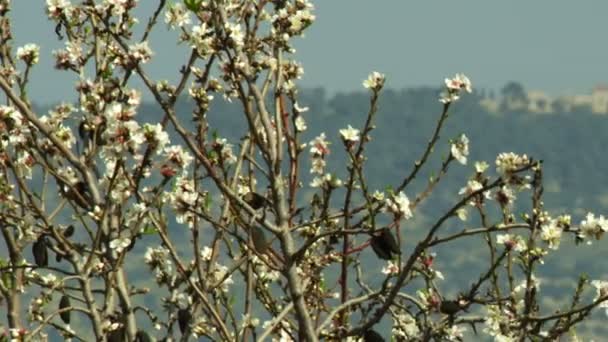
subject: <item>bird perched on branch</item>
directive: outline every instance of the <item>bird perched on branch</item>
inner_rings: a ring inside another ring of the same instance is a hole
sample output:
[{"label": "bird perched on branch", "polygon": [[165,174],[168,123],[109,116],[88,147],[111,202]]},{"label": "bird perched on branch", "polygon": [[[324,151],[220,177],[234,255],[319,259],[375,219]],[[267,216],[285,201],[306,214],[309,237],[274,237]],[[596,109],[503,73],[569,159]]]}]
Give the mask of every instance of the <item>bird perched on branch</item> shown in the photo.
[{"label": "bird perched on branch", "polygon": [[380,259],[387,260],[391,260],[394,254],[400,254],[400,250],[395,238],[388,228],[384,228],[376,232],[372,233],[372,237],[370,243],[374,252]]},{"label": "bird perched on branch", "polygon": [[103,137],[103,133],[106,129],[106,119],[102,116],[98,116],[88,120],[82,120],[78,127],[78,132],[82,142],[83,146],[83,153],[93,145],[101,146],[107,144]]},{"label": "bird perched on branch", "polygon": [[363,341],[366,342],[384,342],[385,340],[380,334],[373,330],[370,329],[366,331],[363,336]]},{"label": "bird perched on branch", "polygon": [[177,313],[177,319],[179,328],[181,333],[184,334],[186,331],[189,325],[192,318],[192,316],[189,309],[179,309]]},{"label": "bird perched on branch", "polygon": [[86,210],[90,210],[93,202],[88,185],[84,181],[79,181],[70,186],[66,184],[60,184],[60,191],[63,197],[71,201],[76,204],[80,207]]},{"label": "bird perched on branch", "polygon": [[263,196],[255,192],[251,191],[243,195],[242,199],[250,206],[255,210],[266,207],[269,203],[267,199]]},{"label": "bird perched on branch", "polygon": [[32,246],[32,254],[33,252],[35,262],[38,267],[44,267],[48,266],[48,251],[47,249],[48,243],[45,236],[41,235],[37,240]]},{"label": "bird perched on branch", "polygon": [[269,241],[268,241],[262,228],[260,228],[260,227],[255,225],[250,228],[251,237],[253,244],[254,247],[257,252],[261,254],[265,253],[268,248],[269,244]]},{"label": "bird perched on branch", "polygon": [[[60,300],[59,306],[59,310],[69,308],[71,305],[69,297],[67,295],[63,295]],[[70,324],[70,311],[64,311],[60,313],[60,317],[65,324]]]}]

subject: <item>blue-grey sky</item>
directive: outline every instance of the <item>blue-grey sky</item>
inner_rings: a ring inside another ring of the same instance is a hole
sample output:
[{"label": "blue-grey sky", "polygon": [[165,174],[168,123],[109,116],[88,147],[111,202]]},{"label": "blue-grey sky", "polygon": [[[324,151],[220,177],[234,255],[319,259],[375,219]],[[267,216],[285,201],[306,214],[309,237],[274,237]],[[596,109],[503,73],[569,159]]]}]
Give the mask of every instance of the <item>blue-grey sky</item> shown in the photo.
[{"label": "blue-grey sky", "polygon": [[[297,43],[297,59],[303,63],[305,75],[299,85],[307,87],[323,86],[332,92],[361,89],[361,82],[371,70],[376,70],[387,74],[389,88],[399,88],[424,85],[439,86],[444,78],[460,71],[469,75],[475,86],[498,89],[509,80],[521,81],[527,89],[544,90],[553,95],[568,93],[587,93],[595,84],[608,83],[608,46],[606,42],[608,1],[537,0],[533,1],[516,0],[504,1],[479,0],[455,1],[436,0],[416,1],[376,0],[325,0],[315,2],[317,21]],[[54,102],[73,94],[74,78],[52,69],[53,61],[51,51],[61,46],[53,32],[54,27],[44,14],[45,1],[15,0],[13,4],[14,31],[16,44],[35,42],[42,46],[41,62],[34,72],[31,93],[40,102]],[[185,51],[175,45],[176,33],[167,31],[165,24],[159,24],[151,45],[156,54],[155,61],[146,67],[154,77],[173,80],[177,77],[179,68],[186,58]],[[151,13],[158,1],[140,0],[139,13]],[[140,16],[142,28],[147,21]]]}]

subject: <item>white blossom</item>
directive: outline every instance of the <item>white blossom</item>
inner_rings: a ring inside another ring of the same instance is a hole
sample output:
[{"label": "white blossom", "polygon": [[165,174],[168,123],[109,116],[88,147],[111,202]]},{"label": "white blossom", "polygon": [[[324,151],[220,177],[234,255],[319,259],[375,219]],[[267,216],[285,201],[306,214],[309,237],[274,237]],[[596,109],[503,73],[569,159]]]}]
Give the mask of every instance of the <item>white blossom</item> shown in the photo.
[{"label": "white blossom", "polygon": [[307,126],[305,121],[302,115],[297,115],[294,124],[295,122],[295,127],[297,132],[302,132],[306,130],[307,128]]},{"label": "white blossom", "polygon": [[183,4],[179,3],[175,3],[170,6],[165,13],[165,22],[169,27],[173,28],[178,27],[182,27],[191,23],[191,20],[188,11]]},{"label": "white blossom", "polygon": [[466,92],[470,93],[472,92],[472,88],[470,80],[463,74],[457,74],[452,78],[446,78],[445,83],[446,89],[440,95],[439,101],[445,104],[450,104],[448,103],[454,102],[460,98],[460,93],[463,88]]},{"label": "white blossom", "polygon": [[[594,301],[596,301],[607,296],[608,296],[608,281],[598,280],[593,280],[592,279],[591,284],[596,290],[596,295],[594,299]],[[604,301],[597,306],[600,308],[604,308],[605,310],[606,315],[608,315],[608,301]]]},{"label": "white blossom", "polygon": [[354,128],[350,125],[348,125],[348,128],[344,129],[340,129],[339,132],[343,140],[347,142],[355,142],[360,140],[359,135],[360,131],[359,130]]},{"label": "white blossom", "polygon": [[525,240],[521,236],[508,234],[499,234],[496,238],[497,244],[504,245],[508,249],[512,249],[518,252],[524,252],[527,248]]},{"label": "white blossom", "polygon": [[109,247],[114,250],[118,253],[120,253],[131,244],[131,240],[130,238],[125,236],[121,236],[111,241]]},{"label": "white blossom", "polygon": [[67,9],[71,6],[70,2],[67,0],[48,0],[46,1],[47,5],[47,13],[50,19],[51,18],[56,18],[60,16],[62,12],[63,11]]},{"label": "white blossom", "polygon": [[460,164],[466,165],[467,161],[467,158],[469,154],[469,140],[466,135],[462,134],[457,141],[453,142],[451,146],[451,154]]},{"label": "white blossom", "polygon": [[489,164],[485,161],[476,161],[474,165],[477,173],[482,173],[486,171],[489,166]]},{"label": "white blossom", "polygon": [[381,89],[384,84],[385,80],[385,75],[375,71],[369,75],[367,79],[363,81],[363,86],[368,89],[377,90]]},{"label": "white blossom", "polygon": [[551,220],[545,223],[541,227],[541,231],[540,236],[542,240],[548,243],[550,249],[554,249],[554,250],[558,249],[560,242],[562,233],[562,229],[557,225],[557,220]]},{"label": "white blossom", "polygon": [[588,213],[583,221],[581,222],[579,231],[578,236],[584,239],[587,239],[587,244],[591,244],[590,238],[595,237],[593,238],[599,239],[604,232],[608,231],[608,220],[601,214],[598,218],[592,213]]},{"label": "white blossom", "polygon": [[392,196],[386,200],[387,209],[394,214],[404,219],[410,219],[413,215],[410,208],[410,202],[407,196],[402,192],[400,192],[396,195]]},{"label": "white blossom", "polygon": [[454,90],[458,91],[462,89],[463,89],[467,92],[470,93],[472,92],[472,88],[471,83],[468,77],[461,73],[457,73],[452,79],[447,78],[445,79],[445,83],[446,87],[450,90]]},{"label": "white blossom", "polygon": [[144,63],[148,62],[153,54],[149,46],[147,40],[133,45],[129,47],[129,55],[135,63],[136,62]]}]

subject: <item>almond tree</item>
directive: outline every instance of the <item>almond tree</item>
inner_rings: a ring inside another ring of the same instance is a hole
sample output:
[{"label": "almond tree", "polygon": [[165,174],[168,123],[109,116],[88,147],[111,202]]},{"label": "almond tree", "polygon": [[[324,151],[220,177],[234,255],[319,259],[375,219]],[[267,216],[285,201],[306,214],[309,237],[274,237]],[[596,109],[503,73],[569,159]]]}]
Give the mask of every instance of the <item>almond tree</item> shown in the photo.
[{"label": "almond tree", "polygon": [[[542,163],[525,155],[499,154],[492,169],[487,162],[475,162],[470,178],[447,211],[438,214],[411,250],[402,245],[414,228],[404,226],[447,174],[453,164],[468,165],[469,139],[463,134],[443,145],[439,138],[451,108],[460,97],[472,91],[469,79],[462,74],[446,79],[437,124],[422,155],[383,191],[368,187],[365,148],[370,142],[385,76],[374,71],[363,83],[370,97],[366,118],[336,132],[316,132],[314,141],[302,141],[307,120],[317,120],[298,100],[297,80],[304,74],[291,45],[315,21],[314,8],[307,0],[190,0],[169,4],[163,0],[144,22],[132,16],[137,0],[46,0],[46,9],[51,28],[66,47],[54,52],[56,70],[74,75],[78,101],[57,105],[47,113],[37,112],[28,93],[29,75],[35,71],[40,55],[38,45],[12,46],[10,0],[0,0],[0,87],[4,95],[0,115],[0,227],[5,248],[0,255],[3,340],[21,341],[40,340],[58,334],[75,340],[140,341],[206,338],[216,341],[382,340],[390,335],[396,341],[461,340],[465,334],[489,334],[499,341],[556,340],[606,302],[608,283],[581,277],[569,305],[554,311],[541,307],[536,269],[547,253],[556,252],[564,233],[584,242],[599,238],[608,228],[606,218],[589,213],[579,225],[573,224],[569,215],[556,215],[543,210]],[[447,299],[439,284],[442,274],[434,265],[437,247],[482,235],[490,258],[470,284],[460,284],[460,295]],[[175,84],[150,78],[146,64],[153,56],[149,37],[164,21],[190,53],[175,65],[180,78]],[[206,116],[216,100],[238,103],[248,129],[238,142],[214,134]],[[148,122],[139,109],[142,92],[153,98],[162,116],[160,122]],[[332,174],[328,135],[339,135],[343,146],[333,147],[334,153],[345,153],[349,161]],[[447,152],[433,178],[418,180],[436,151]],[[127,270],[144,261],[152,287],[141,286]],[[377,256],[378,269],[364,270],[360,254],[371,249]],[[464,220],[469,216],[479,217],[479,227],[465,223],[461,230],[448,229],[448,222]],[[516,217],[513,204],[517,196],[532,199],[524,214]],[[184,97],[195,102],[192,113],[177,113],[176,103]],[[415,180],[424,187],[419,193],[410,189]],[[145,25],[142,36],[134,34],[134,27]],[[133,88],[135,78],[143,83],[144,89]],[[381,279],[378,286],[371,286],[370,278]]]}]

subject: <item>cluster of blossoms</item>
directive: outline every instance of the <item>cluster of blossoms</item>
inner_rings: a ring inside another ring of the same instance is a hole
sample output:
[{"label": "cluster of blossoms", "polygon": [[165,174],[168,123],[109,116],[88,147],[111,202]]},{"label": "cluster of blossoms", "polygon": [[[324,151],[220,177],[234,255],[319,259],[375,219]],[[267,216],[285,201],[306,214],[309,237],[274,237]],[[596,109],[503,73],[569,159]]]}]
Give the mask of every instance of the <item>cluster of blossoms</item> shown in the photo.
[{"label": "cluster of blossoms", "polygon": [[48,18],[56,22],[58,22],[64,19],[72,23],[76,23],[81,22],[86,19],[85,12],[82,7],[72,5],[70,0],[46,0],[47,5],[46,7],[46,11]]},{"label": "cluster of blossoms", "polygon": [[587,244],[591,244],[591,237],[599,240],[606,231],[608,231],[608,220],[601,214],[598,218],[592,213],[588,213],[585,218],[581,223],[579,232],[578,236],[582,239],[587,239]]},{"label": "cluster of blossoms", "polygon": [[227,139],[223,138],[217,137],[212,144],[213,148],[216,152],[221,161],[224,165],[230,165],[236,163],[237,159],[233,152],[233,145],[227,142]]},{"label": "cluster of blossoms", "polygon": [[513,319],[515,315],[511,311],[506,309],[502,309],[497,305],[488,305],[486,307],[487,313],[485,322],[484,333],[493,336],[495,341],[503,341],[505,342],[516,341],[515,336],[508,333],[506,335],[502,330],[517,323]]},{"label": "cluster of blossoms", "polygon": [[113,103],[106,107],[104,114],[106,124],[106,128],[102,136],[106,143],[103,150],[103,155],[108,157],[112,156],[117,157],[121,156],[126,150],[134,154],[146,140],[138,122],[135,121],[136,107],[132,106],[126,106],[120,103]]},{"label": "cluster of blossoms", "polygon": [[131,9],[135,7],[138,0],[105,0],[100,4],[96,5],[97,12],[101,13],[105,13],[109,10],[111,10],[112,15],[119,17],[123,16],[124,13]]},{"label": "cluster of blossoms", "polygon": [[[324,175],[326,163],[325,158],[330,152],[329,145],[330,144],[326,139],[325,133],[322,133],[314,139],[309,143],[310,147],[310,155],[312,164],[311,167],[310,172],[314,174],[320,175]],[[316,183],[318,183],[323,181],[317,181]]]},{"label": "cluster of blossoms", "polygon": [[[542,241],[546,243],[549,249],[556,250],[559,248],[563,232],[570,229],[571,221],[570,215],[561,215],[554,218],[550,217],[548,212],[543,212],[539,214],[538,219],[540,223],[540,231],[539,236]],[[600,239],[604,232],[608,231],[608,220],[601,214],[598,218],[592,213],[588,213],[585,218],[581,222],[579,230],[577,232],[577,238],[581,240],[586,240],[587,244],[591,244],[591,238]],[[497,236],[497,243],[503,245],[510,250],[512,249],[518,252],[522,252],[527,251],[526,240],[522,237],[517,235],[507,234],[501,234]],[[539,250],[530,252],[534,253],[545,254]]]},{"label": "cluster of blossoms", "polygon": [[447,104],[454,102],[460,98],[460,94],[462,90],[466,91],[468,93],[472,93],[472,86],[470,81],[468,77],[463,74],[459,73],[450,79],[446,77],[445,82],[446,90],[440,94],[440,102]]},{"label": "cluster of blossoms", "polygon": [[342,180],[330,173],[328,173],[321,176],[314,177],[310,184],[310,186],[314,188],[326,186],[326,185],[330,187],[330,188],[334,188],[341,187],[343,184]]},{"label": "cluster of blossoms", "polygon": [[498,173],[507,179],[509,179],[512,173],[525,166],[529,165],[530,161],[527,155],[518,155],[512,152],[506,153],[501,153],[497,156],[496,161],[496,168]]},{"label": "cluster of blossoms", "polygon": [[155,248],[148,247],[144,257],[145,262],[151,269],[155,271],[156,277],[156,282],[161,283],[173,277],[173,267],[172,262],[169,256],[169,250],[163,247],[159,247]]},{"label": "cluster of blossoms", "polygon": [[445,338],[449,341],[463,341],[464,339],[464,334],[467,330],[466,328],[459,325],[452,325],[452,326],[445,330]]},{"label": "cluster of blossoms", "polygon": [[75,69],[81,66],[84,61],[83,58],[83,52],[81,42],[77,40],[67,41],[65,44],[65,49],[59,50],[55,50],[53,53],[55,57],[55,67],[60,70]]},{"label": "cluster of blossoms", "polygon": [[563,230],[559,223],[560,221],[556,219],[551,219],[541,225],[541,229],[540,238],[548,244],[548,248],[555,250],[559,248],[560,243]]},{"label": "cluster of blossoms", "polygon": [[[82,12],[79,7],[72,5],[71,0],[46,0],[46,12],[49,18],[53,20],[58,21],[65,17],[69,21],[82,15]],[[138,0],[103,0],[99,3],[95,4],[94,8],[97,13],[104,15],[105,13],[109,13],[114,16],[118,17],[121,23],[123,19],[124,14],[136,6]],[[138,21],[134,18],[130,18],[127,23],[123,23],[129,25]]]},{"label": "cluster of blossoms", "polygon": [[170,141],[168,133],[165,131],[160,123],[152,124],[147,123],[143,125],[143,134],[145,138],[149,145],[153,147],[157,154],[161,154],[165,147]]},{"label": "cluster of blossoms", "polygon": [[307,128],[306,122],[301,114],[309,111],[309,107],[300,107],[300,106],[297,102],[294,104],[294,108],[296,116],[294,121],[294,125],[296,130],[296,132],[304,132]]},{"label": "cluster of blossoms", "polygon": [[44,315],[44,310],[46,302],[50,299],[44,292],[41,295],[34,299],[30,301],[28,309],[28,319],[31,321],[35,321],[42,322],[44,319],[45,313]]},{"label": "cluster of blossoms", "polygon": [[[72,130],[63,123],[70,118],[71,113],[74,111],[74,107],[68,103],[64,103],[49,111],[48,115],[43,116],[39,119],[51,129],[52,134],[60,140],[67,148],[71,148],[76,143],[76,139],[72,132]],[[50,144],[49,140],[43,140],[38,142],[42,145]]]},{"label": "cluster of blossoms", "polygon": [[39,63],[40,48],[38,45],[30,43],[18,48],[16,54],[17,58],[21,60],[29,66]]},{"label": "cluster of blossoms", "polygon": [[428,278],[432,279],[445,280],[442,272],[438,270],[434,267],[435,261],[437,257],[436,253],[433,252],[420,256],[418,260],[421,266],[421,268],[425,273]]},{"label": "cluster of blossoms", "polygon": [[30,131],[29,127],[24,119],[23,115],[12,106],[0,105],[0,150],[6,150],[9,146],[16,147],[24,145],[27,141]]},{"label": "cluster of blossoms", "polygon": [[122,48],[115,43],[108,43],[106,47],[107,51],[107,55],[110,59],[113,65],[123,68],[125,70],[132,70],[139,64],[146,64],[152,57],[153,53],[149,46],[147,41],[134,44],[128,47],[128,49],[125,53]]},{"label": "cluster of blossoms", "polygon": [[[301,79],[304,73],[303,66],[299,62],[291,60],[283,63],[281,71],[285,80],[281,88],[288,94],[294,95],[297,91],[295,80]],[[270,58],[265,64],[269,65],[272,70],[276,69],[276,59]]]},{"label": "cluster of blossoms", "polygon": [[289,40],[290,37],[294,36],[301,35],[305,29],[313,23],[316,18],[312,13],[314,6],[306,0],[298,0],[293,4],[289,3],[283,8],[278,11],[271,19],[274,35],[280,36],[285,42]]},{"label": "cluster of blossoms", "polygon": [[5,166],[5,161],[9,158],[13,159],[14,166],[18,173],[27,179],[31,179],[32,175],[32,169],[36,163],[36,159],[32,153],[31,148],[32,137],[31,133],[34,128],[30,128],[22,114],[13,107],[1,105],[0,108],[0,165]]},{"label": "cluster of blossoms", "polygon": [[511,187],[507,185],[503,185],[499,189],[498,188],[494,194],[494,198],[503,208],[506,207],[511,206],[514,202],[516,198],[515,192],[514,191]]},{"label": "cluster of blossoms", "polygon": [[208,27],[206,23],[202,23],[201,25],[195,25],[192,29],[189,41],[192,48],[196,49],[197,53],[203,58],[207,58],[215,52],[214,43],[213,33],[212,29]]},{"label": "cluster of blossoms", "polygon": [[126,234],[121,234],[110,242],[109,246],[110,248],[118,253],[122,253],[126,248],[130,246],[132,241],[130,237]]},{"label": "cluster of blossoms", "polygon": [[403,312],[398,313],[393,316],[394,321],[392,331],[393,336],[402,338],[405,340],[409,340],[414,339],[418,337],[420,332],[415,318],[407,312],[403,311]]},{"label": "cluster of blossoms", "polygon": [[[231,274],[227,274],[229,269],[227,266],[216,263],[213,268],[212,278],[205,280],[215,284],[219,284],[219,289],[224,293],[228,293],[230,286],[234,284],[234,281]],[[212,257],[212,249],[206,246],[205,246],[201,252],[201,258],[203,261],[210,262]],[[197,282],[201,280],[195,279],[194,281]]]},{"label": "cluster of blossoms", "polygon": [[410,219],[413,215],[410,207],[410,203],[409,198],[402,192],[397,193],[399,194],[394,194],[386,199],[386,210],[392,213],[396,218],[403,219]]},{"label": "cluster of blossoms", "polygon": [[67,9],[71,7],[71,5],[70,1],[66,0],[48,0],[46,1],[47,5],[47,13],[50,19],[51,18],[59,18],[62,14]]},{"label": "cluster of blossoms", "polygon": [[514,250],[518,252],[522,252],[527,250],[527,246],[526,242],[523,237],[518,235],[506,234],[500,234],[496,236],[496,241],[498,245],[503,245],[510,250]]},{"label": "cluster of blossoms", "polygon": [[[477,180],[476,179],[472,179],[467,182],[466,186],[460,189],[458,193],[459,195],[463,195],[468,196],[474,193],[483,189],[483,185]],[[470,206],[475,206],[479,203],[479,199],[474,197],[469,201]],[[483,195],[484,198],[488,199],[490,195],[488,191],[484,191],[482,195]]]},{"label": "cluster of blossoms", "polygon": [[381,272],[386,275],[395,275],[399,273],[400,269],[399,265],[398,265],[394,262],[392,260],[388,260],[386,265],[382,268]]},{"label": "cluster of blossoms", "polygon": [[165,13],[165,22],[169,27],[174,28],[179,27],[183,27],[190,24],[191,22],[189,11],[182,3],[172,3],[168,8]]},{"label": "cluster of blossoms", "polygon": [[[514,341],[518,341],[520,336],[516,333],[520,324],[517,319],[525,309],[525,293],[528,286],[536,292],[540,292],[540,285],[541,281],[532,274],[529,284],[527,280],[523,280],[521,283],[514,287],[511,294],[516,302],[501,306],[493,304],[486,306],[487,313],[485,321],[484,333],[494,337],[494,341],[503,341],[507,342]],[[546,330],[537,333],[542,336],[547,334]]]},{"label": "cluster of blossoms", "polygon": [[161,169],[161,174],[166,177],[174,176],[177,172],[177,170],[181,170],[183,174],[185,174],[187,167],[191,164],[194,159],[190,152],[186,150],[180,145],[173,145],[165,148],[163,154],[163,158],[165,161]]},{"label": "cluster of blossoms", "polygon": [[265,262],[261,260],[258,256],[254,254],[250,260],[254,266],[256,270],[255,276],[261,286],[268,288],[272,282],[277,281],[280,277],[280,271],[270,269]]},{"label": "cluster of blossoms", "polygon": [[[590,282],[592,286],[596,289],[596,294],[594,298],[594,301],[598,301],[598,300],[606,298],[608,295],[608,281],[598,280],[594,280]],[[602,301],[604,302],[600,303],[598,307],[604,309],[607,316],[608,314],[608,301]]]},{"label": "cluster of blossoms", "polygon": [[224,25],[224,31],[228,34],[229,40],[232,43],[233,47],[242,48],[244,44],[245,35],[241,26],[239,23],[234,23],[226,22]]},{"label": "cluster of blossoms", "polygon": [[208,322],[206,316],[198,316],[195,320],[191,325],[191,336],[195,338],[201,338],[205,336],[212,336],[216,332],[216,328]]},{"label": "cluster of blossoms", "polygon": [[133,45],[129,47],[128,59],[128,63],[124,63],[133,68],[136,64],[141,63],[143,64],[148,62],[151,58],[153,54],[149,46],[147,40]]},{"label": "cluster of blossoms", "polygon": [[187,224],[191,227],[193,227],[196,215],[193,211],[197,204],[199,199],[199,195],[194,185],[194,181],[186,175],[184,175],[176,178],[175,186],[173,190],[165,195],[164,200],[170,204],[175,212],[177,222],[181,224]]},{"label": "cluster of blossoms", "polygon": [[236,188],[236,192],[238,196],[243,196],[248,193],[253,192],[257,184],[257,180],[253,177],[239,175]]}]

